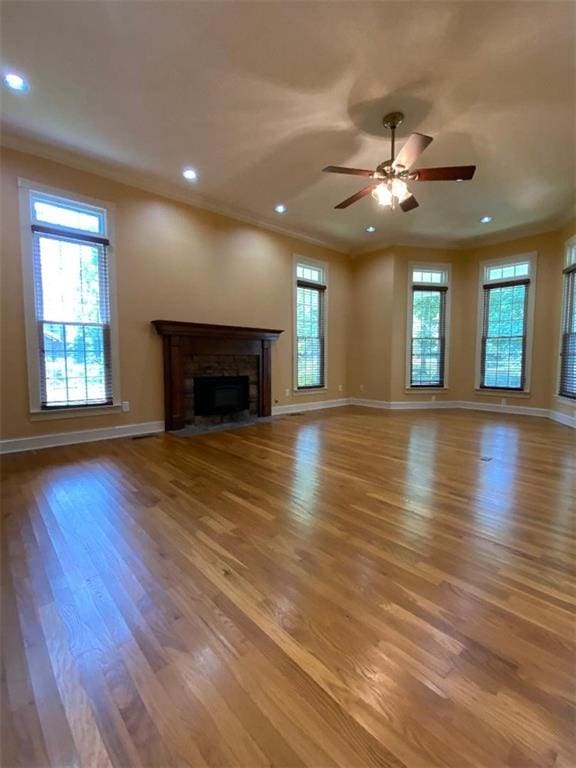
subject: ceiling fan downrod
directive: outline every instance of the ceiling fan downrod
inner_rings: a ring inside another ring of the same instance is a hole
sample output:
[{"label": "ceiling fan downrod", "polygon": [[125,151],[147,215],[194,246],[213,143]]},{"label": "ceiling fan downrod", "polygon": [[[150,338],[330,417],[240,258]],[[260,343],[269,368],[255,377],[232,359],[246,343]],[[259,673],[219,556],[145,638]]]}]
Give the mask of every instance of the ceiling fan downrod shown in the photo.
[{"label": "ceiling fan downrod", "polygon": [[397,127],[401,125],[404,119],[404,114],[400,112],[391,112],[384,116],[383,121],[383,126],[391,131],[391,164],[393,164],[395,159],[395,132]]}]

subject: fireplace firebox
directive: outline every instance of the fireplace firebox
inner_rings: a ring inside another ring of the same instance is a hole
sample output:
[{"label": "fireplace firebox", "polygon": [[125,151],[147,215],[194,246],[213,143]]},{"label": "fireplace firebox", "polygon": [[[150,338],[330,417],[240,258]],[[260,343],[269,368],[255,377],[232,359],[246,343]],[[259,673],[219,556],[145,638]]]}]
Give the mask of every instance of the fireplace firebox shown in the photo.
[{"label": "fireplace firebox", "polygon": [[207,416],[244,411],[249,408],[249,376],[202,376],[194,378],[194,413],[199,416]]}]

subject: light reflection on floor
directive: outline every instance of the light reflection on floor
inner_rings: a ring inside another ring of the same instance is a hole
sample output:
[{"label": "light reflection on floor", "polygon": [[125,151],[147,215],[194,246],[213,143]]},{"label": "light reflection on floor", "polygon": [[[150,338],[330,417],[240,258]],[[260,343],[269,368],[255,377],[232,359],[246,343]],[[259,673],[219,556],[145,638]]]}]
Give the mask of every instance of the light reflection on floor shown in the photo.
[{"label": "light reflection on floor", "polygon": [[[297,433],[295,445],[295,456],[292,488],[294,500],[303,505],[303,510],[309,517],[309,522],[313,522],[313,515],[318,498],[319,482],[319,464],[321,443],[320,438],[320,425],[312,423],[302,426]],[[303,517],[299,518],[304,521]]]},{"label": "light reflection on floor", "polygon": [[[472,511],[485,517],[487,509],[491,513],[490,526],[497,525],[500,530],[508,532],[512,523],[510,515],[518,501],[516,494],[517,490],[516,478],[519,448],[519,431],[514,425],[485,423],[482,427],[478,468],[478,481],[475,485],[475,504]],[[493,513],[498,513],[498,517],[492,517]]]},{"label": "light reflection on floor", "polygon": [[435,423],[423,425],[415,425],[410,431],[407,454],[405,477],[405,487],[410,500],[422,503],[430,503],[433,498],[434,490],[438,425]]}]

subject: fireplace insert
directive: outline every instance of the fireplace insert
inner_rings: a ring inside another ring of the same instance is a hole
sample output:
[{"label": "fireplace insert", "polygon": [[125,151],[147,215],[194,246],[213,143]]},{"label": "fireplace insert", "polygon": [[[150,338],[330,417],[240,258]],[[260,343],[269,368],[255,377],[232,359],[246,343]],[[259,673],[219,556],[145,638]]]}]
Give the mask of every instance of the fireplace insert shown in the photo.
[{"label": "fireplace insert", "polygon": [[232,413],[249,409],[249,376],[217,376],[215,377],[194,377],[194,409],[195,415],[204,416]]}]

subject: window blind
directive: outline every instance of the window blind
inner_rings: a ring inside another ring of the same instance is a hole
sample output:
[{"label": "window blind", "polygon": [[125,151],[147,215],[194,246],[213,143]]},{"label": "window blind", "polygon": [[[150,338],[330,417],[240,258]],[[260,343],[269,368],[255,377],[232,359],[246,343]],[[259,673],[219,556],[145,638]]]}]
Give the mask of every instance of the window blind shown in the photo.
[{"label": "window blind", "polygon": [[485,284],[483,290],[482,340],[481,345],[481,388],[516,390],[523,390],[525,383],[525,360],[529,279]]},{"label": "window blind", "polygon": [[297,279],[297,290],[296,327],[297,333],[297,385],[299,389],[317,388],[325,386],[325,331],[324,300],[325,286],[304,280]]},{"label": "window blind", "polygon": [[41,404],[42,409],[112,404],[112,378],[110,333],[109,278],[107,253],[108,239],[96,235],[82,234],[67,234],[54,227],[32,225],[35,308],[39,340]]},{"label": "window blind", "polygon": [[446,303],[447,287],[413,286],[412,293],[412,319],[410,366],[410,387],[444,387],[446,332]]},{"label": "window blind", "polygon": [[576,263],[564,270],[564,292],[561,349],[561,359],[559,389],[559,394],[565,397],[576,399]]}]

